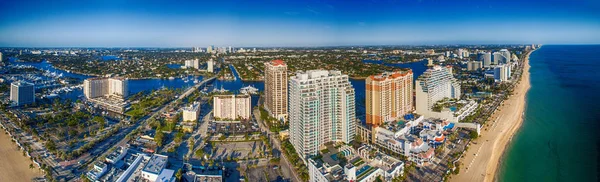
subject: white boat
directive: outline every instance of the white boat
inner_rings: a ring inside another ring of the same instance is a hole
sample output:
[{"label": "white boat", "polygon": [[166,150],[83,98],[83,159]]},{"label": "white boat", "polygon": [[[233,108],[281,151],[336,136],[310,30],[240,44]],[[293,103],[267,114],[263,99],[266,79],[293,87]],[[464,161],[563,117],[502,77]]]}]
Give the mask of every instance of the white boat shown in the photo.
[{"label": "white boat", "polygon": [[168,77],[169,80],[174,80],[176,78],[172,77]]},{"label": "white boat", "polygon": [[244,87],[240,89],[240,93],[245,94],[258,94],[258,91],[260,91],[256,88],[250,85],[245,87]]}]

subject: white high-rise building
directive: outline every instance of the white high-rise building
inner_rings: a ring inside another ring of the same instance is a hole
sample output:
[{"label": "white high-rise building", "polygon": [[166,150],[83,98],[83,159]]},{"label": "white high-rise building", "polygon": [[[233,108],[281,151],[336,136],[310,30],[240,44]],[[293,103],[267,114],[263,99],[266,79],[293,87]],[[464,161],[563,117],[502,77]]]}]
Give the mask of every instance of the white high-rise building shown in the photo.
[{"label": "white high-rise building", "polygon": [[355,113],[355,92],[346,75],[344,75],[339,71],[312,70],[305,72],[299,72],[294,76],[289,79],[289,109],[288,114],[290,126],[290,140],[299,155],[304,159],[318,154],[319,147],[328,142],[333,141],[338,141],[349,143],[354,139],[356,118]]},{"label": "white high-rise building", "polygon": [[503,60],[504,62],[502,63],[507,64],[509,63],[511,59],[511,55],[510,51],[509,51],[506,49],[501,49],[499,52],[503,55]]},{"label": "white high-rise building", "polygon": [[12,105],[19,106],[25,105],[26,104],[30,104],[35,102],[35,89],[33,84],[21,81],[19,81],[11,83],[10,98],[11,103],[12,101]]},{"label": "white high-rise building", "polygon": [[217,95],[213,97],[213,115],[215,119],[226,120],[237,120],[239,119],[246,120],[250,119],[251,115],[251,99],[250,95]]},{"label": "white high-rise building", "polygon": [[191,60],[185,60],[185,66],[186,68],[190,68],[199,69],[199,61],[198,59],[195,59]]},{"label": "white high-rise building", "polygon": [[188,107],[184,107],[182,113],[183,121],[191,121],[195,122],[198,121],[198,118],[200,114],[200,103],[198,102],[194,102],[193,104]]},{"label": "white high-rise building", "polygon": [[211,72],[210,73],[214,72],[214,67],[213,69],[214,65],[214,61],[211,59],[210,58],[207,62],[207,72]]},{"label": "white high-rise building", "polygon": [[96,78],[91,78],[84,80],[84,94],[88,99],[97,97],[108,96],[116,96],[122,98],[127,98],[129,90],[128,89],[128,80],[124,78],[106,78],[98,77]]},{"label": "white high-rise building", "polygon": [[428,113],[432,111],[432,106],[437,102],[445,98],[454,98],[459,99],[461,95],[460,85],[456,78],[454,78],[447,67],[435,66],[427,70],[418,78],[415,85],[416,99],[416,109],[417,113],[427,116]]},{"label": "white high-rise building", "polygon": [[491,66],[492,62],[492,56],[490,52],[479,52],[478,55],[477,60],[481,62],[483,66],[483,67],[487,68]]},{"label": "white high-rise building", "polygon": [[214,48],[212,45],[207,47],[207,51],[205,52],[209,53],[213,53],[214,49]]},{"label": "white high-rise building", "polygon": [[496,65],[498,66],[494,67],[494,79],[497,81],[502,82],[507,81],[510,79],[511,73],[511,69],[510,65],[504,64],[500,64],[502,65]]}]

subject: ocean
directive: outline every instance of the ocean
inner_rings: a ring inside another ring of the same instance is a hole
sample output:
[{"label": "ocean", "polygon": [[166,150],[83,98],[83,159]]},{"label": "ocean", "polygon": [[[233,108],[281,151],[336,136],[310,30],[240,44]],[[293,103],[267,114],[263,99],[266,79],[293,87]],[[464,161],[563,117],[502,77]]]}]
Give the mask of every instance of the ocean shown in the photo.
[{"label": "ocean", "polygon": [[600,59],[600,45],[545,45],[531,54],[530,59],[531,87],[527,94],[527,104],[522,126],[513,138],[505,153],[497,176],[499,181],[594,181],[600,180]]}]

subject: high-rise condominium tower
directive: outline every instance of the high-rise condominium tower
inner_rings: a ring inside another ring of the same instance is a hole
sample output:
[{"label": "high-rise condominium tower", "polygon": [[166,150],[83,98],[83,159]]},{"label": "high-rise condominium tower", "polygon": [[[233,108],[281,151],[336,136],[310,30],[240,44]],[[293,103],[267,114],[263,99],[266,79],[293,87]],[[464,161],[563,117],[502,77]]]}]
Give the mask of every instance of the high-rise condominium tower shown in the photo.
[{"label": "high-rise condominium tower", "polygon": [[91,78],[84,80],[84,94],[88,99],[97,97],[106,96],[115,96],[123,98],[127,98],[129,90],[128,89],[128,80],[124,78],[104,78],[98,77],[96,78]]},{"label": "high-rise condominium tower", "polygon": [[35,91],[34,86],[33,84],[21,81],[19,81],[11,83],[10,97],[10,101],[14,104],[12,105],[21,106],[26,104],[30,104],[35,102]]},{"label": "high-rise condominium tower", "polygon": [[380,125],[387,121],[393,121],[409,113],[413,108],[413,99],[412,95],[413,89],[413,74],[411,69],[407,71],[400,71],[369,76],[366,80],[366,123],[372,125]]},{"label": "high-rise condominium tower", "polygon": [[287,120],[287,105],[288,99],[287,88],[288,80],[287,71],[287,67],[286,63],[281,60],[276,60],[265,63],[265,75],[264,79],[265,87],[265,108],[271,116],[276,118],[280,120]]},{"label": "high-rise condominium tower", "polygon": [[432,106],[438,101],[447,98],[460,98],[461,93],[460,89],[460,85],[456,78],[454,78],[448,67],[436,66],[425,71],[416,81],[415,87],[416,97],[416,109],[417,113],[425,115],[431,111]]},{"label": "high-rise condominium tower", "polygon": [[289,80],[289,111],[290,133],[290,140],[297,152],[303,159],[318,154],[319,147],[324,144],[331,141],[341,141],[347,143],[351,142],[355,135],[355,92],[346,75],[344,75],[339,71],[314,70],[305,72],[299,72]]}]

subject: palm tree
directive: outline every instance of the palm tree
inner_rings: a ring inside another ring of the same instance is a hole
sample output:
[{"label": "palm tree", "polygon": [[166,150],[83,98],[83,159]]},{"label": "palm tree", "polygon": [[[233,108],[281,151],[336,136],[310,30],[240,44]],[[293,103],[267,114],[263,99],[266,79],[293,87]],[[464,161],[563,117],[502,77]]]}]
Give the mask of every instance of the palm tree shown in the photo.
[{"label": "palm tree", "polygon": [[34,167],[35,166],[31,163],[29,166],[30,169],[33,169]]}]

